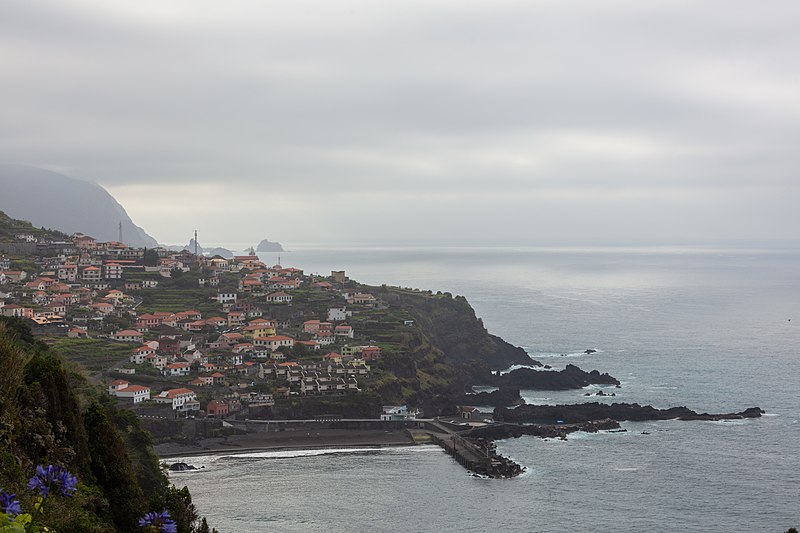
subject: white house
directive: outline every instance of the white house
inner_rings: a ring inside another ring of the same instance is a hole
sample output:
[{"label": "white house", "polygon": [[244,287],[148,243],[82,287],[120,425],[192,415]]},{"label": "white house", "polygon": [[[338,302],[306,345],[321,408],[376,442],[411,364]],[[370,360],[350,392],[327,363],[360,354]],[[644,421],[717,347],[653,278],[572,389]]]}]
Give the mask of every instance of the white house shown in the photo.
[{"label": "white house", "polygon": [[294,339],[286,336],[269,336],[267,337],[263,337],[255,338],[253,342],[254,346],[262,346],[274,351],[281,347],[286,346],[290,348],[294,346]]},{"label": "white house", "polygon": [[345,307],[338,307],[336,308],[329,308],[328,313],[327,320],[330,322],[341,321],[346,320],[348,314]]},{"label": "white house", "polygon": [[123,342],[134,342],[143,343],[143,336],[141,332],[133,330],[121,330],[111,335],[112,339]]},{"label": "white house", "polygon": [[109,384],[108,391],[109,395],[115,396],[119,398],[130,399],[135,404],[150,399],[150,388],[145,386],[133,385],[124,380],[116,380]]},{"label": "white house", "polygon": [[267,295],[266,300],[267,302],[278,303],[291,303],[292,299],[291,295],[285,292],[280,291],[276,292]]},{"label": "white house", "polygon": [[191,365],[188,363],[181,363],[177,362],[166,365],[162,371],[162,374],[166,376],[172,377],[187,376],[191,371]]},{"label": "white house", "polygon": [[216,297],[216,301],[221,304],[230,303],[236,303],[237,299],[237,292],[219,292]]},{"label": "white house", "polygon": [[177,388],[164,391],[154,398],[159,403],[171,404],[173,410],[179,411],[200,410],[200,405],[194,391],[184,388]]}]

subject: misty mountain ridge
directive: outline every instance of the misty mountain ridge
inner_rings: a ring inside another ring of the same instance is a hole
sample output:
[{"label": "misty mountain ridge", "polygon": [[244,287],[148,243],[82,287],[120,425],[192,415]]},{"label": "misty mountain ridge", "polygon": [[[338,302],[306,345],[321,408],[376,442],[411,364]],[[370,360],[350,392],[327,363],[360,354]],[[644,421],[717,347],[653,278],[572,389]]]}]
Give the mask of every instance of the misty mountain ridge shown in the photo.
[{"label": "misty mountain ridge", "polygon": [[73,178],[47,170],[28,166],[0,165],[0,209],[13,218],[29,220],[34,226],[56,228],[67,233],[84,233],[104,242],[119,240],[119,225],[122,224],[122,241],[129,246],[140,247],[157,247],[157,241],[133,222],[123,207],[99,184]]}]

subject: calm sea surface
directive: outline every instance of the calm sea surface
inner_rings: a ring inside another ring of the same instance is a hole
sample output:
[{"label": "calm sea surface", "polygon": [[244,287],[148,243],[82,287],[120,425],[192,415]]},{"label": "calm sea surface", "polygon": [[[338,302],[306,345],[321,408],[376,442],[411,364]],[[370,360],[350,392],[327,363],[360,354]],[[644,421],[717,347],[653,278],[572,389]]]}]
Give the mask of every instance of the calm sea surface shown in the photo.
[{"label": "calm sea surface", "polygon": [[[624,383],[612,400],[645,403],[660,407],[684,405],[699,411],[728,412],[759,405],[769,415],[749,421],[627,423],[628,433],[577,434],[562,442],[528,437],[498,442],[499,451],[527,467],[529,472],[513,480],[474,479],[436,447],[260,453],[241,456],[189,458],[190,463],[207,466],[202,472],[172,475],[174,483],[189,486],[199,510],[222,532],[302,531],[339,532],[382,531],[582,531],[658,531],[781,532],[800,523],[800,253],[796,250],[688,249],[373,248],[325,248],[309,246],[280,254],[282,264],[321,273],[344,269],[356,281],[447,291],[466,296],[490,331],[527,350],[536,359],[559,368],[570,362],[588,370],[608,371]],[[523,395],[529,403],[581,402],[591,389],[565,392],[524,391]],[[260,254],[272,264],[279,254]],[[598,349],[596,355],[581,355],[586,348]]]}]

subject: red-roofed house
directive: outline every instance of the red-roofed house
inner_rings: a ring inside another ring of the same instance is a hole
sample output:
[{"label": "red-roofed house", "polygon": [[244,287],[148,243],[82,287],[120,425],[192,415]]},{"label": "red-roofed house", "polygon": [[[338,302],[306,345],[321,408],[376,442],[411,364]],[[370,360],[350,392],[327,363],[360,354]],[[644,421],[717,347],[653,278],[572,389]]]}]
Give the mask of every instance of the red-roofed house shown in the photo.
[{"label": "red-roofed house", "polygon": [[164,403],[171,404],[173,410],[180,411],[199,410],[200,406],[195,392],[190,389],[182,388],[177,388],[164,391],[154,398],[159,403]]},{"label": "red-roofed house", "polygon": [[290,348],[294,346],[294,339],[286,336],[270,336],[268,337],[259,337],[254,339],[254,345],[258,346],[262,346],[274,351],[281,347],[286,346]]},{"label": "red-roofed house", "polygon": [[335,326],[334,332],[335,336],[340,336],[349,338],[353,339],[354,333],[352,326],[344,324]]},{"label": "red-roofed house", "polygon": [[112,339],[123,342],[132,342],[143,343],[143,336],[141,332],[133,330],[121,330],[111,335]]},{"label": "red-roofed house", "polygon": [[177,362],[175,363],[171,363],[165,366],[161,373],[166,376],[172,377],[187,376],[191,371],[191,365],[188,363],[181,363]]},{"label": "red-roofed house", "polygon": [[266,296],[266,301],[273,303],[291,303],[293,297],[289,294],[285,292],[280,291],[276,292],[270,294]]}]

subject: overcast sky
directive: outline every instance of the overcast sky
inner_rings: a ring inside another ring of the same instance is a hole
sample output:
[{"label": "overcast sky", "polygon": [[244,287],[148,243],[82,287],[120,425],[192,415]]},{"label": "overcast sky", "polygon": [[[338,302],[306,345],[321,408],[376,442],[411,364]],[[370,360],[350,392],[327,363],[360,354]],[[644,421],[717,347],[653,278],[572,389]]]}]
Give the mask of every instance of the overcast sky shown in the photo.
[{"label": "overcast sky", "polygon": [[458,0],[336,1],[75,0],[68,2],[21,0],[0,3],[0,162],[39,166],[102,184],[124,205],[133,219],[161,242],[186,242],[192,229],[199,228],[202,243],[255,242],[265,237],[284,242],[322,242],[580,244],[688,243],[797,238],[800,213],[800,1],[619,0],[483,1]]}]

